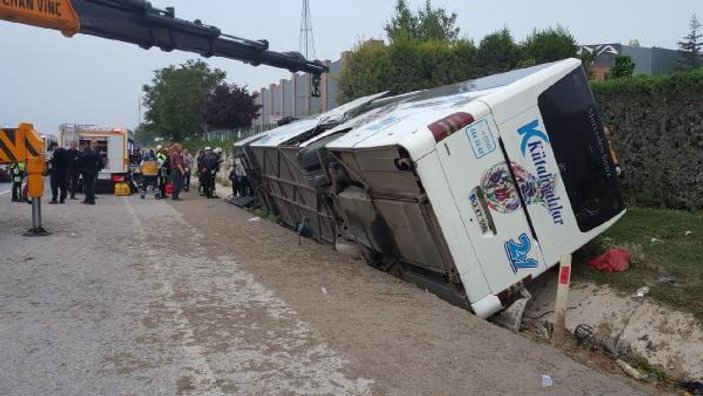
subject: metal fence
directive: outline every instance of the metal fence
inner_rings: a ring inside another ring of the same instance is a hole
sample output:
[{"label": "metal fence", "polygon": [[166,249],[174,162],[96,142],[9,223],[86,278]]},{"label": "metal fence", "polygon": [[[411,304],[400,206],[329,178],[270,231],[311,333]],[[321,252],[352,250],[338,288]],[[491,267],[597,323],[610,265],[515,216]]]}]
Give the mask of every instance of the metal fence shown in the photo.
[{"label": "metal fence", "polygon": [[212,141],[241,140],[265,131],[275,128],[277,124],[267,124],[263,125],[258,125],[243,129],[209,131],[204,134],[204,139],[207,141]]}]

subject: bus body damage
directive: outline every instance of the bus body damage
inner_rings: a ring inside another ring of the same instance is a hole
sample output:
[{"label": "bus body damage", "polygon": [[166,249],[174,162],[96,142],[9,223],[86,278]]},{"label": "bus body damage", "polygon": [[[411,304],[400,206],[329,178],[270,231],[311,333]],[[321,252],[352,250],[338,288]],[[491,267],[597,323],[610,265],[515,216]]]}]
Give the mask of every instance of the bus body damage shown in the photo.
[{"label": "bus body damage", "polygon": [[[354,243],[368,264],[421,286],[448,301],[486,318],[508,305],[517,290],[555,264],[561,255],[569,254],[609,227],[624,213],[622,197],[609,160],[603,160],[602,127],[578,60],[566,60],[439,88],[392,97],[384,93],[359,99],[323,115],[286,125],[235,144],[235,154],[245,166],[260,206],[280,217],[280,222],[301,234],[329,244]],[[591,187],[596,189],[601,198],[589,192]]]}]

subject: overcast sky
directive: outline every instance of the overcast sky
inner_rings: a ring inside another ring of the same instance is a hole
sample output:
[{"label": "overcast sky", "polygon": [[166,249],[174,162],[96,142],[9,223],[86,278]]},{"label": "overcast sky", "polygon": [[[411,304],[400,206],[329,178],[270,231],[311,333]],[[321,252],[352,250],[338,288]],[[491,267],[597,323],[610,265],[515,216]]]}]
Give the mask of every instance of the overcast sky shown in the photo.
[{"label": "overcast sky", "polygon": [[[150,81],[154,70],[197,57],[193,54],[181,52],[164,53],[157,50],[145,51],[133,45],[80,35],[67,39],[58,32],[0,21],[0,124],[30,121],[42,133],[54,133],[60,123],[69,122],[134,127],[138,124],[141,86]],[[520,41],[535,28],[545,28],[559,24],[569,29],[580,44],[627,42],[636,38],[642,46],[675,47],[678,40],[687,33],[687,23],[694,12],[703,17],[703,0],[642,1],[638,0],[592,0],[588,1],[548,0],[515,1],[511,0],[471,1],[465,0],[434,0],[434,4],[457,12],[462,35],[478,42],[484,36],[507,25]],[[223,32],[251,39],[268,38],[272,50],[298,50],[298,45],[302,0],[152,0],[155,7],[175,6],[178,17],[190,20],[197,19],[220,28]],[[361,40],[383,37],[383,25],[392,13],[395,0],[310,0],[318,59],[337,59],[340,52],[349,49]],[[229,81],[255,89],[289,76],[288,72],[264,66],[255,68],[232,61],[212,58],[206,62],[227,71]],[[417,9],[425,0],[410,0],[412,7]]]}]

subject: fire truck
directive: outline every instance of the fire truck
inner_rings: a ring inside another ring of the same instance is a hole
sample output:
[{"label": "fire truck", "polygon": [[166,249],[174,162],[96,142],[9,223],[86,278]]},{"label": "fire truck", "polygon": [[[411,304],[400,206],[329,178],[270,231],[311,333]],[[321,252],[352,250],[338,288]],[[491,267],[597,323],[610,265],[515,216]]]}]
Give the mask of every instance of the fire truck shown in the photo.
[{"label": "fire truck", "polygon": [[97,141],[101,156],[103,168],[98,175],[98,181],[97,186],[98,190],[110,192],[114,190],[114,184],[129,180],[129,157],[134,148],[134,143],[129,136],[129,131],[125,128],[114,128],[91,125],[65,123],[59,127],[59,146],[68,147],[74,141],[78,143],[79,147],[87,147],[92,139]]}]

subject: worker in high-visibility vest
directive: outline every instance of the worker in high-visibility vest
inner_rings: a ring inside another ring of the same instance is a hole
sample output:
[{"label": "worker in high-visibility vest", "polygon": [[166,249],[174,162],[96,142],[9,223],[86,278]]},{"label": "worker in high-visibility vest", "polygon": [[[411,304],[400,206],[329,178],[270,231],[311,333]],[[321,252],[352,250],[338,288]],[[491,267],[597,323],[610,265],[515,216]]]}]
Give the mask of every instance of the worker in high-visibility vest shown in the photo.
[{"label": "worker in high-visibility vest", "polygon": [[25,162],[15,162],[10,165],[10,173],[12,184],[12,202],[19,202],[23,201],[22,187],[22,183],[25,175]]},{"label": "worker in high-visibility vest", "polygon": [[166,192],[166,185],[168,182],[170,172],[169,163],[169,158],[167,153],[167,149],[165,149],[159,144],[156,149],[156,158],[159,164],[159,170],[158,185],[161,198],[168,198],[168,194]]},{"label": "worker in high-visibility vest", "polygon": [[[149,150],[144,156],[141,165],[142,181],[140,187],[140,195],[143,200],[149,192],[154,195],[156,199],[161,199],[161,193],[158,185],[159,171],[159,163],[153,150]],[[148,188],[151,187],[151,190]]]}]

